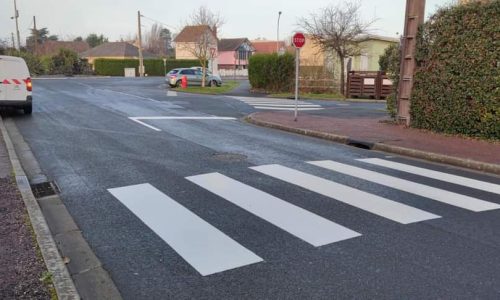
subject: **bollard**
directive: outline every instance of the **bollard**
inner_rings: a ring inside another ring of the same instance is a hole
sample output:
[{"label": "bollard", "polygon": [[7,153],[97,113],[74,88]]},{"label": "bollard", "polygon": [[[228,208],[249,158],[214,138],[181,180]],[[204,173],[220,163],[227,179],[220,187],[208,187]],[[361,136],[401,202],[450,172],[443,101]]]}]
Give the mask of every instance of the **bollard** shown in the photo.
[{"label": "bollard", "polygon": [[188,85],[187,76],[186,77],[185,75],[181,77],[181,86],[183,89],[187,88]]}]

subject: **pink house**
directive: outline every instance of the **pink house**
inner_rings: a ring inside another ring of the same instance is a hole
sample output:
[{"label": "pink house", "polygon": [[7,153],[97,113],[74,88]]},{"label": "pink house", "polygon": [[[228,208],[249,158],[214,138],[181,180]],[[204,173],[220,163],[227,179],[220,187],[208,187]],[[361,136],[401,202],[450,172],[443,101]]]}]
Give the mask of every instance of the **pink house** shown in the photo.
[{"label": "pink house", "polygon": [[248,60],[249,58],[255,50],[250,42],[247,38],[238,38],[234,39],[221,39],[218,44],[218,69],[241,69],[247,69],[248,65]]}]

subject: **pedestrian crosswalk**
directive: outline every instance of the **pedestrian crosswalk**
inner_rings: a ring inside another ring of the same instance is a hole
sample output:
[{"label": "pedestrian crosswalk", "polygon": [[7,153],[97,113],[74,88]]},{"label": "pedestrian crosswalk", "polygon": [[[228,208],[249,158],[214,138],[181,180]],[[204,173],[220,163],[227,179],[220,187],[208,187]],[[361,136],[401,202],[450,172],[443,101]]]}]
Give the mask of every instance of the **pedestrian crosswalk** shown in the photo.
[{"label": "pedestrian crosswalk", "polygon": [[[295,106],[296,104],[294,100],[284,99],[263,98],[241,97],[233,97],[238,100],[243,102],[259,110],[272,110],[287,111],[291,111],[295,110]],[[320,105],[307,102],[303,101],[297,101],[297,109],[300,111],[310,111],[323,110],[324,108]]]},{"label": "pedestrian crosswalk", "polygon": [[[109,189],[110,193],[173,249],[190,265],[203,276],[209,275],[262,262],[267,258],[259,256],[258,249],[249,250],[243,239],[238,242],[150,184],[142,184]],[[263,220],[293,237],[314,247],[320,247],[360,237],[364,232],[351,229],[345,220],[340,225],[337,221],[308,210],[307,203],[302,207],[292,204],[289,199],[278,197],[253,186],[220,173],[210,173],[186,177],[186,183],[200,188],[211,193],[248,213],[253,217]],[[360,163],[417,175],[435,180],[448,182],[468,188],[485,191],[492,194],[498,194],[500,184],[455,175],[382,159],[359,159],[351,165],[330,160],[304,162],[304,166],[308,165],[323,173],[331,171],[400,191],[436,201],[442,204],[460,208],[465,212],[473,214],[500,209],[500,200],[497,196],[494,201],[467,196],[389,175],[359,167]],[[337,201],[368,213],[377,218],[383,218],[402,225],[440,219],[442,216],[400,202],[396,199],[386,198],[364,191],[362,186],[354,188],[313,174],[277,164],[251,167],[246,172],[253,177],[276,179],[286,185],[290,184],[325,197],[332,200],[332,205]],[[315,202],[315,198],[308,198],[308,203]]]}]

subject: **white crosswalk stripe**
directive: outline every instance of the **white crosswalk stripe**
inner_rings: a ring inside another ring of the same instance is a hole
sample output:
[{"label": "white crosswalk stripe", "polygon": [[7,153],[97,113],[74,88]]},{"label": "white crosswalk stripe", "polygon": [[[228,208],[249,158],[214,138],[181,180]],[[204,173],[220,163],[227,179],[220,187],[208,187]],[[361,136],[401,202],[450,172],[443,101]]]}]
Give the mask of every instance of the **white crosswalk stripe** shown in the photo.
[{"label": "white crosswalk stripe", "polygon": [[[240,244],[150,184],[135,185],[107,190],[163,240],[189,264],[203,276],[209,275],[261,262],[265,260]],[[188,181],[210,192],[259,218],[301,240],[315,247],[323,246],[359,237],[363,234],[355,231],[310,211],[251,186],[219,173],[210,173],[186,177]],[[252,167],[250,169],[330,198],[375,215],[403,224],[408,224],[441,218],[441,216],[401,203],[298,170],[275,164]],[[477,212],[500,209],[500,205],[490,202],[470,197],[346,164],[327,160],[308,162],[309,164],[386,186],[454,206]],[[360,161],[430,178],[462,185],[495,193],[497,185],[458,176],[379,159],[361,159]],[[224,221],[231,223],[230,218]]]},{"label": "white crosswalk stripe", "polygon": [[340,241],[360,236],[360,234],[352,230],[330,221],[310,212],[271,195],[218,173],[209,174],[187,177],[188,180],[221,197],[259,217],[309,243],[314,246],[321,246]]},{"label": "white crosswalk stripe", "polygon": [[319,161],[315,162],[308,162],[311,164],[351,176],[359,178],[406,192],[421,196],[451,205],[476,212],[500,209],[500,205],[495,203],[489,202],[475,198],[441,189],[403,179],[348,165],[331,161]]},{"label": "white crosswalk stripe", "polygon": [[404,224],[414,223],[432,219],[440,218],[440,216],[403,204],[375,195],[331,181],[299,171],[279,165],[267,165],[265,166],[251,167],[251,169],[281,180],[301,187],[342,202],[366,211],[397,222]]},{"label": "white crosswalk stripe", "polygon": [[244,247],[160,191],[148,184],[137,185],[119,188],[109,189],[110,193],[128,208],[169,245],[185,260],[203,276],[209,275],[263,261],[263,259]]},{"label": "white crosswalk stripe", "polygon": [[[283,99],[262,98],[240,97],[234,97],[234,98],[247,104],[254,107],[255,109],[264,110],[284,110],[286,111],[295,109],[295,100]],[[323,110],[324,108],[320,105],[307,102],[303,101],[297,101],[297,109],[300,111],[308,111]]]},{"label": "white crosswalk stripe", "polygon": [[434,179],[468,187],[471,188],[481,190],[492,193],[500,194],[500,184],[496,184],[473,179],[446,173],[423,168],[376,158],[369,159],[357,159],[359,161],[400,171]]}]

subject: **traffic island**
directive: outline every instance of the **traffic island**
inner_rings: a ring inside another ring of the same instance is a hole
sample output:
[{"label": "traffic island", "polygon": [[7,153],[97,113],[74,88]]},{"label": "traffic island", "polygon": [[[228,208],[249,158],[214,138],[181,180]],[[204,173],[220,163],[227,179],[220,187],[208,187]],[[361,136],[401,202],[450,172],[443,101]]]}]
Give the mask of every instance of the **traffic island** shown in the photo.
[{"label": "traffic island", "polygon": [[450,136],[393,124],[386,118],[342,118],[305,114],[300,115],[297,122],[294,121],[293,113],[287,112],[258,112],[248,116],[246,120],[250,123],[257,125],[320,138],[360,148],[387,152],[471,169],[500,175],[500,143],[454,136]]}]

